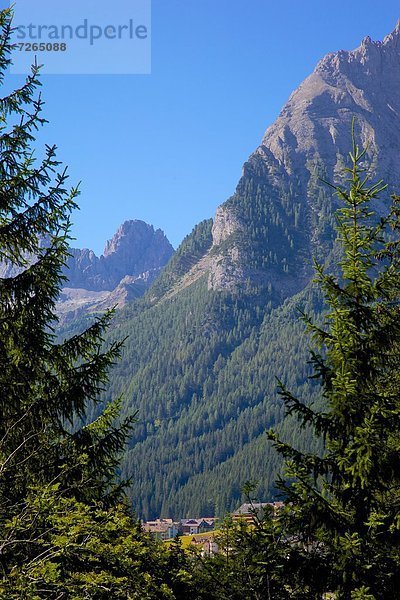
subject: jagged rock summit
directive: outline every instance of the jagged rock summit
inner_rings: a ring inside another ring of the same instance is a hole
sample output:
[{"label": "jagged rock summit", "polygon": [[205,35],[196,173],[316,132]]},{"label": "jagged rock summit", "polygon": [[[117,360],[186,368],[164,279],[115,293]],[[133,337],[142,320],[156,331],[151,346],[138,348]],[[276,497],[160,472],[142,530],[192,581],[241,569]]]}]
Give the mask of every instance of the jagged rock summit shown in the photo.
[{"label": "jagged rock summit", "polygon": [[309,172],[311,163],[323,162],[331,178],[335,178],[341,169],[342,159],[349,151],[351,121],[354,116],[357,120],[360,144],[370,144],[370,155],[374,157],[380,175],[391,178],[389,183],[398,185],[400,165],[392,149],[399,148],[400,118],[400,20],[394,30],[381,41],[374,41],[368,36],[363,39],[359,47],[351,51],[341,51],[327,54],[317,65],[314,71],[292,94],[274,124],[268,128],[258,152],[268,162],[272,159],[278,168],[283,169],[284,174],[290,175],[304,169]]},{"label": "jagged rock summit", "polygon": [[71,249],[71,257],[68,262],[65,274],[69,280],[69,287],[76,288],[82,288],[94,291],[112,291],[121,281],[126,276],[137,277],[148,281],[153,280],[172,255],[173,249],[165,235],[160,229],[155,230],[153,226],[139,220],[131,220],[123,223],[119,228],[111,240],[107,242],[102,256],[98,257],[90,250]]},{"label": "jagged rock summit", "polygon": [[111,240],[107,242],[103,254],[99,257],[89,249],[72,249],[64,274],[68,279],[62,291],[58,305],[58,313],[64,320],[74,318],[83,312],[102,310],[115,305],[121,306],[130,300],[142,295],[159,274],[174,252],[173,248],[162,230],[158,229],[140,220],[128,220],[121,225]]}]

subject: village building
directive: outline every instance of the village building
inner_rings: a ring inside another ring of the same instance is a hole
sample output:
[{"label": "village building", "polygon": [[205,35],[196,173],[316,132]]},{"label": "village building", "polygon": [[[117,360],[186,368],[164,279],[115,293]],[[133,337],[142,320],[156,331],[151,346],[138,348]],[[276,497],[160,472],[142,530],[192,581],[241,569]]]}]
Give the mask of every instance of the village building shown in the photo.
[{"label": "village building", "polygon": [[210,556],[219,552],[219,547],[212,533],[211,535],[206,537],[202,536],[193,536],[191,543],[194,546],[200,549],[202,556]]},{"label": "village building", "polygon": [[284,502],[264,502],[262,503],[245,503],[240,506],[237,510],[232,513],[233,520],[244,520],[248,522],[253,522],[257,518],[262,518],[267,510],[272,510],[272,514],[275,516],[279,510],[281,510],[284,506]]},{"label": "village building", "polygon": [[143,530],[151,534],[153,538],[158,539],[162,541],[175,538],[179,533],[178,523],[175,522],[171,519],[157,519],[152,521],[148,521],[143,524]]},{"label": "village building", "polygon": [[198,519],[182,519],[180,522],[180,533],[183,535],[194,535],[214,530],[215,518],[200,518]]}]

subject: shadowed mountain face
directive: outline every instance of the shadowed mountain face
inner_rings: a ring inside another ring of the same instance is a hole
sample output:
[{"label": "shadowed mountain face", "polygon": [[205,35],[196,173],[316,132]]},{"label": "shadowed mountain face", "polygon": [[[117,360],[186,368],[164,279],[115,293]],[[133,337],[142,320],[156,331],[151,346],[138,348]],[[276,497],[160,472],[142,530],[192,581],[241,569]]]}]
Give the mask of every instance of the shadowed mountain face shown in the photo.
[{"label": "shadowed mountain face", "polygon": [[365,37],[358,49],[328,54],[288,100],[274,124],[268,128],[261,143],[245,164],[235,194],[217,209],[215,219],[202,222],[185,239],[141,301],[126,306],[117,314],[110,340],[128,335],[121,362],[112,370],[110,385],[104,400],[124,394],[123,414],[138,411],[138,420],[122,466],[122,476],[134,482],[129,494],[139,516],[189,516],[228,511],[241,503],[240,489],[246,480],[259,480],[258,499],[269,500],[273,497],[275,477],[280,464],[264,432],[273,425],[288,442],[305,449],[311,441],[286,414],[276,389],[276,376],[302,398],[321,402],[317,386],[308,380],[308,342],[298,318],[297,306],[317,317],[322,309],[321,299],[311,285],[313,255],[332,264],[335,260],[334,195],[320,178],[340,184],[351,147],[351,124],[354,117],[358,144],[370,143],[367,158],[372,164],[371,176],[388,182],[388,191],[375,208],[380,213],[392,192],[400,191],[400,26],[379,43]]}]

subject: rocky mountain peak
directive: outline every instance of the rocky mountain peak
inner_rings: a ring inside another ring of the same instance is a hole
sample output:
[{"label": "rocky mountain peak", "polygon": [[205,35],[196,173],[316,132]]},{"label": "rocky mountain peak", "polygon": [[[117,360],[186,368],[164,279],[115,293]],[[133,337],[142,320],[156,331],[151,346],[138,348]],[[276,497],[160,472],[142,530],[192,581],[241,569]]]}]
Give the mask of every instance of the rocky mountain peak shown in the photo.
[{"label": "rocky mountain peak", "polygon": [[210,270],[209,285],[214,289],[229,289],[243,285],[243,279],[256,285],[265,285],[282,297],[301,288],[311,275],[311,256],[326,251],[334,237],[332,214],[334,200],[320,182],[320,178],[341,184],[352,142],[351,135],[352,122],[355,117],[357,144],[369,147],[367,158],[373,179],[383,179],[389,184],[388,193],[399,193],[400,179],[400,21],[394,30],[381,41],[374,41],[367,35],[357,48],[329,53],[319,61],[314,70],[291,95],[274,123],[267,129],[260,145],[245,164],[242,177],[234,195],[217,210],[213,228],[213,246],[210,252]]},{"label": "rocky mountain peak", "polygon": [[319,62],[311,75],[293,92],[274,124],[267,129],[258,154],[262,153],[267,161],[276,161],[286,174],[292,176],[295,171],[303,171],[303,183],[311,167],[318,162],[323,163],[327,176],[333,181],[342,170],[343,158],[347,155],[351,142],[350,135],[352,118],[356,117],[358,141],[363,145],[369,143],[371,160],[376,162],[377,169],[376,176],[389,178],[388,183],[396,186],[400,178],[400,168],[395,156],[400,150],[400,44],[400,21],[394,31],[381,42],[372,40],[368,35],[356,49],[348,51],[342,50],[327,55]]},{"label": "rocky mountain peak", "polygon": [[[131,220],[123,223],[112,238],[106,244],[103,256],[97,257],[92,250],[84,249],[72,249],[65,274],[69,280],[67,285],[71,288],[81,288],[94,291],[111,291],[118,286],[122,279],[127,276],[149,280],[166,264],[173,253],[173,248],[163,232],[159,229],[155,230],[153,226],[139,220]],[[152,277],[148,274],[154,273]]]},{"label": "rocky mountain peak", "polygon": [[135,253],[140,246],[142,249],[144,244],[147,248],[150,244],[158,243],[162,245],[162,250],[170,251],[170,246],[169,242],[165,243],[166,239],[165,234],[159,229],[155,230],[153,226],[148,224],[141,220],[127,220],[119,227],[113,238],[106,243],[103,255],[105,258],[110,256],[114,253],[126,252],[129,254]]},{"label": "rocky mountain peak", "polygon": [[58,306],[58,313],[63,321],[72,319],[83,312],[101,311],[111,306],[121,306],[130,300],[142,295],[159,274],[175,251],[162,230],[157,229],[141,220],[130,220],[123,223],[112,238],[106,243],[104,253],[99,257],[90,249],[71,249],[69,258],[64,274],[68,279],[62,292]]},{"label": "rocky mountain peak", "polygon": [[384,38],[383,43],[383,44],[387,46],[392,45],[398,46],[398,42],[400,37],[400,18],[399,18],[393,31]]},{"label": "rocky mountain peak", "polygon": [[339,74],[340,73],[345,76],[355,76],[363,74],[366,76],[381,75],[385,71],[388,76],[398,80],[400,75],[399,69],[394,68],[390,73],[387,69],[391,66],[395,67],[399,63],[400,46],[399,42],[400,36],[400,19],[396,25],[395,29],[385,37],[383,41],[374,41],[368,35],[362,40],[360,45],[353,50],[342,50],[328,54],[319,61],[314,72],[327,75],[329,72]]}]

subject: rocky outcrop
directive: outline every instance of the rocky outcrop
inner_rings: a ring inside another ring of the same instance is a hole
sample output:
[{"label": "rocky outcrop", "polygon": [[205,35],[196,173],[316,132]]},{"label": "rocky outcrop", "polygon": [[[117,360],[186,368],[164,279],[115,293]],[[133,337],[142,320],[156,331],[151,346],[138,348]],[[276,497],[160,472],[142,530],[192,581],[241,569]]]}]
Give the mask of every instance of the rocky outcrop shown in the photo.
[{"label": "rocky outcrop", "polygon": [[107,243],[103,255],[98,257],[89,249],[71,249],[69,259],[64,274],[68,279],[57,304],[57,312],[63,323],[72,320],[85,313],[103,311],[114,306],[121,306],[138,297],[142,296],[159,274],[172,255],[174,250],[163,232],[140,220],[131,220],[124,223]]},{"label": "rocky outcrop", "polygon": [[367,36],[358,48],[352,51],[341,51],[326,55],[317,65],[314,71],[290,97],[275,123],[267,130],[261,145],[256,152],[267,162],[275,161],[277,166],[282,167],[284,173],[290,176],[298,172],[304,180],[312,164],[322,161],[330,178],[336,178],[342,167],[342,160],[348,153],[351,141],[351,121],[355,116],[358,140],[361,145],[369,144],[369,155],[373,158],[375,165],[374,175],[388,178],[390,184],[397,185],[400,178],[400,163],[396,157],[400,144],[400,27],[399,22],[394,31],[382,41],[374,42]]},{"label": "rocky outcrop", "polygon": [[210,253],[208,283],[208,290],[219,289],[230,290],[234,288],[235,282],[242,281],[246,276],[246,271],[245,262],[241,259],[240,250],[233,240],[233,236],[244,232],[245,228],[237,214],[234,210],[229,210],[226,206],[222,205],[217,209],[212,229],[212,234],[213,244]]},{"label": "rocky outcrop", "polygon": [[218,246],[230,238],[233,233],[244,230],[243,224],[237,214],[233,210],[229,210],[226,206],[223,205],[218,207],[216,213],[212,229],[213,247]]},{"label": "rocky outcrop", "polygon": [[173,254],[173,248],[162,231],[139,220],[133,220],[123,223],[111,240],[107,242],[102,256],[98,257],[90,250],[86,249],[80,250],[72,249],[65,273],[69,281],[68,286],[72,288],[81,288],[93,291],[113,291],[125,276],[140,278],[149,284],[155,277]]}]

